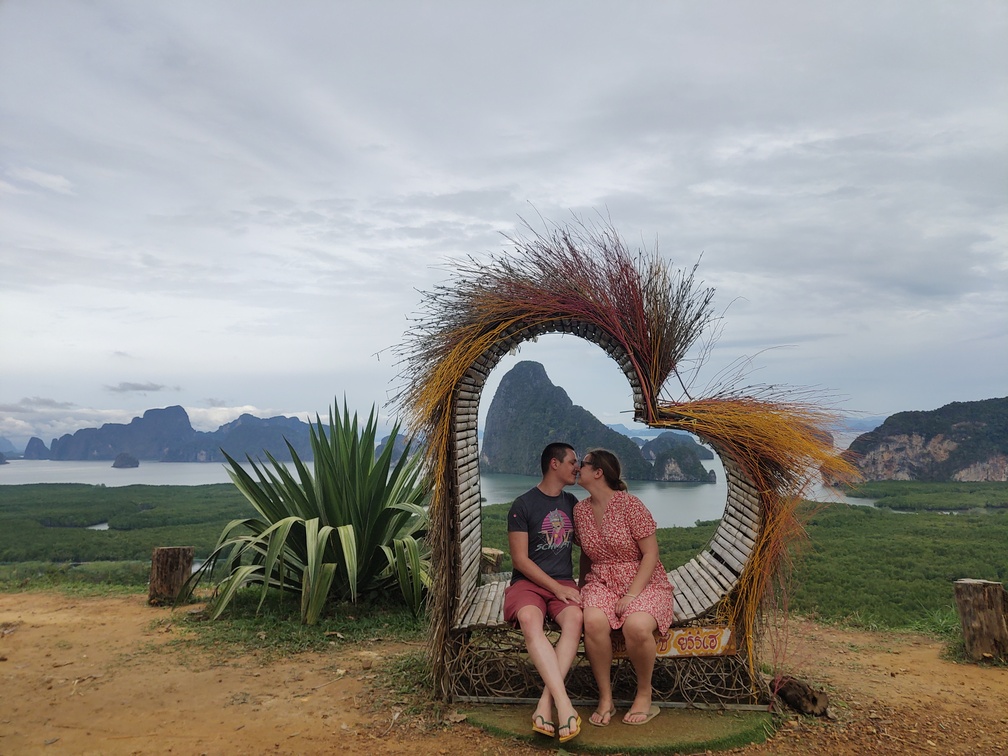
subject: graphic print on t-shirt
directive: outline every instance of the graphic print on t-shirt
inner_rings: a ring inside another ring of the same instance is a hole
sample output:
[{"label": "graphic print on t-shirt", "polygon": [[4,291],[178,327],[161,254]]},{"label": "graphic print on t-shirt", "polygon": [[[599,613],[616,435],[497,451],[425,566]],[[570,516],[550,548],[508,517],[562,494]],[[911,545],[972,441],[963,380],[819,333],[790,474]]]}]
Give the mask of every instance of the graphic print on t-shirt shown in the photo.
[{"label": "graphic print on t-shirt", "polygon": [[573,524],[566,513],[558,509],[553,509],[543,520],[540,532],[544,535],[545,543],[539,545],[539,549],[553,550],[563,548],[569,544],[573,530]]}]

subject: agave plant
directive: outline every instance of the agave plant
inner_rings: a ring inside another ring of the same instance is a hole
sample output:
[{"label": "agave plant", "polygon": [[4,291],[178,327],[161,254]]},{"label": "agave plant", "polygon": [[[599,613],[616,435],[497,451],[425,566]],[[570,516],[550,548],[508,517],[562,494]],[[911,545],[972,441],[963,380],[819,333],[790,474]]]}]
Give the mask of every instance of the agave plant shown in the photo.
[{"label": "agave plant", "polygon": [[190,595],[202,578],[209,576],[219,562],[226,566],[226,576],[218,583],[210,607],[211,618],[219,618],[241,587],[261,585],[260,608],[270,587],[301,594],[301,622],[315,625],[329,597],[356,602],[362,593],[398,586],[413,615],[420,614],[429,582],[429,561],[422,541],[428,522],[425,506],[430,490],[419,455],[410,455],[410,443],[393,466],[393,447],[400,427],[397,422],[381,455],[375,456],[377,421],[374,406],[364,427],[359,427],[356,412],[351,419],[345,400],[342,417],[330,407],[328,433],[319,418],[310,427],[310,440],[314,458],[312,471],[302,461],[288,441],[294,472],[267,452],[272,468],[247,458],[255,477],[226,453],[231,480],[261,516],[231,521],[224,529],[213,552],[187,583],[182,595]]}]

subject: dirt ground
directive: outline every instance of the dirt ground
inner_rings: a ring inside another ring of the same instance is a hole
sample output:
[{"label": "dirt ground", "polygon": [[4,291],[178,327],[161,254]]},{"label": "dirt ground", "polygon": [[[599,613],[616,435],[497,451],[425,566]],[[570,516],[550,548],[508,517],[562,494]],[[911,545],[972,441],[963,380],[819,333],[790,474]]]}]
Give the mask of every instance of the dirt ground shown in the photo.
[{"label": "dirt ground", "polygon": [[[221,663],[214,654],[168,644],[183,632],[168,609],[147,607],[144,597],[74,598],[52,593],[0,594],[0,754],[315,754],[344,753],[436,755],[463,753],[530,754],[556,750],[487,734],[459,719],[451,708],[411,707],[401,696],[383,689],[382,668],[393,656],[415,650],[408,645],[337,646],[330,654],[304,654],[267,662],[255,654]],[[985,754],[1008,753],[1008,668],[955,664],[941,659],[942,644],[922,636],[850,632],[793,619],[790,624],[786,670],[831,695],[830,719],[790,717],[768,742],[726,752],[734,754],[895,754],[904,753]],[[577,741],[566,744],[575,753]]]}]

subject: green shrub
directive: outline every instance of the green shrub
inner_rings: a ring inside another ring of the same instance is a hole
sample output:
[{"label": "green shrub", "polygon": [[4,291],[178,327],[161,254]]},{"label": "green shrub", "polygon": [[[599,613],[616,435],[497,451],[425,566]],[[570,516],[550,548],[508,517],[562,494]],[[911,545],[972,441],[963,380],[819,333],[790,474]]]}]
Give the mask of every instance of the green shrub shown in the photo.
[{"label": "green shrub", "polygon": [[314,460],[312,473],[288,443],[296,475],[267,453],[273,470],[249,460],[256,478],[227,454],[230,478],[260,516],[231,521],[224,529],[212,554],[187,583],[183,596],[191,590],[222,561],[227,575],[217,586],[210,610],[212,618],[219,617],[243,586],[260,585],[262,604],[270,587],[300,594],[302,623],[314,625],[328,599],[356,601],[363,592],[385,591],[396,583],[412,613],[420,614],[429,581],[429,561],[422,547],[427,522],[425,506],[431,489],[422,472],[420,455],[410,455],[409,443],[393,467],[394,442],[400,427],[396,424],[382,453],[375,458],[377,423],[374,407],[364,427],[359,428],[356,412],[351,419],[345,402],[342,416],[330,408],[328,433],[319,418],[309,431]]}]

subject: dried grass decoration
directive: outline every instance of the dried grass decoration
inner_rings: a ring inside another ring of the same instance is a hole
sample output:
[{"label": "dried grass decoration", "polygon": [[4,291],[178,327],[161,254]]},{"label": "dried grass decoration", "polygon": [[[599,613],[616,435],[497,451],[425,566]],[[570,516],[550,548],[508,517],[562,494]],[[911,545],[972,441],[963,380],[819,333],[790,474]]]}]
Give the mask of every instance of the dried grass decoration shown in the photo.
[{"label": "dried grass decoration", "polygon": [[[549,332],[574,333],[603,346],[627,374],[635,395],[635,419],[652,427],[685,430],[711,444],[722,458],[736,463],[759,493],[762,512],[761,528],[734,593],[717,608],[717,619],[741,628],[751,665],[756,626],[762,603],[787,567],[788,544],[804,532],[794,513],[800,500],[820,474],[833,481],[854,480],[857,471],[834,451],[827,429],[839,419],[811,390],[771,386],[738,386],[745,375],[739,367],[727,380],[723,373],[696,399],[689,391],[715,340],[720,319],[712,310],[714,290],[696,283],[697,264],[687,272],[671,266],[654,251],[631,254],[613,227],[576,222],[539,233],[526,226],[526,234],[509,238],[513,251],[484,259],[468,258],[453,264],[450,280],[423,294],[423,306],[399,349],[403,387],[395,400],[413,433],[425,438],[426,461],[435,485],[430,509],[432,566],[430,659],[435,680],[447,691],[445,656],[459,600],[470,587],[462,585],[468,565],[461,563],[456,466],[460,465],[463,436],[475,442],[475,426],[461,434],[458,423],[473,424],[483,380],[504,354],[521,342]],[[685,377],[680,367],[689,364],[691,373]],[[697,354],[686,362],[691,348]]]}]

